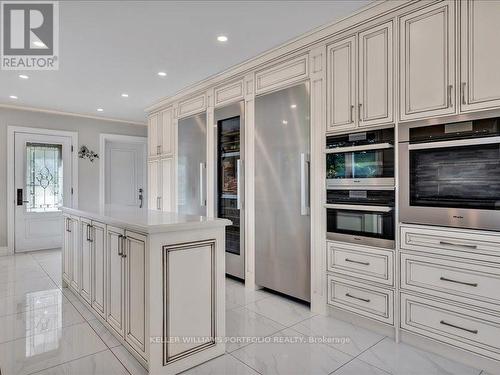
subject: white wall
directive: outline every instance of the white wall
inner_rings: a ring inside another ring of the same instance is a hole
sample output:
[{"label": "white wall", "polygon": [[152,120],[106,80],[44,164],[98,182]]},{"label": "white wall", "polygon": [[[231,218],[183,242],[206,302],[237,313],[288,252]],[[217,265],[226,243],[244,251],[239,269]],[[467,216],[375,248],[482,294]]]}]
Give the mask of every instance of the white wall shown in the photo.
[{"label": "white wall", "polygon": [[[6,172],[7,166],[7,126],[20,126],[73,131],[78,132],[78,143],[77,148],[84,144],[90,149],[99,153],[99,133],[106,133],[139,136],[147,136],[147,126],[134,125],[123,123],[44,113],[39,112],[0,108],[0,247],[7,246],[7,176]],[[92,163],[87,159],[78,159],[79,181],[79,207],[85,209],[96,209],[99,205],[99,164],[97,160]]]}]

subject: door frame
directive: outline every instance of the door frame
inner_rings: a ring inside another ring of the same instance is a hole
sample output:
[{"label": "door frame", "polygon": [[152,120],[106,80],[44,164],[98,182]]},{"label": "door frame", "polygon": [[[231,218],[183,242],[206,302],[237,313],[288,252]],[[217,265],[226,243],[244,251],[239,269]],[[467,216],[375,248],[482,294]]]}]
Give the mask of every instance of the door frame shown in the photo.
[{"label": "door frame", "polygon": [[65,131],[52,129],[40,128],[35,128],[20,126],[8,126],[7,129],[7,255],[13,255],[15,252],[15,200],[14,187],[15,183],[14,179],[15,175],[15,133],[22,133],[42,135],[67,137],[71,139],[72,148],[71,157],[72,164],[71,179],[71,185],[73,189],[73,193],[71,197],[70,204],[71,208],[78,208],[78,156],[76,150],[78,143],[78,132]]},{"label": "door frame", "polygon": [[[111,142],[136,143],[140,143],[144,144],[145,148],[144,154],[145,166],[144,174],[145,174],[146,186],[148,180],[147,176],[148,170],[147,171],[148,149],[148,137],[123,135],[115,134],[101,133],[99,143],[99,207],[103,208],[105,204],[105,189],[106,151],[106,142]],[[149,187],[145,186],[144,190],[146,194]]]}]

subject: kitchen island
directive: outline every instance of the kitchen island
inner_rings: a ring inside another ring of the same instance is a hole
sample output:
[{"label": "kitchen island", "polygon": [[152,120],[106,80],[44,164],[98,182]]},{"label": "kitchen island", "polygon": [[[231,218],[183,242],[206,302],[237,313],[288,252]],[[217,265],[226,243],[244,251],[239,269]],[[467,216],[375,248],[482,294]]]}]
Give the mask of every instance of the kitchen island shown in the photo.
[{"label": "kitchen island", "polygon": [[209,218],[133,208],[107,206],[99,212],[63,208],[64,226],[64,239],[62,265],[63,286],[68,288],[85,303],[96,316],[145,367],[153,374],[175,374],[220,355],[224,354],[225,346],[221,339],[225,333],[225,226],[232,224],[229,220]]}]

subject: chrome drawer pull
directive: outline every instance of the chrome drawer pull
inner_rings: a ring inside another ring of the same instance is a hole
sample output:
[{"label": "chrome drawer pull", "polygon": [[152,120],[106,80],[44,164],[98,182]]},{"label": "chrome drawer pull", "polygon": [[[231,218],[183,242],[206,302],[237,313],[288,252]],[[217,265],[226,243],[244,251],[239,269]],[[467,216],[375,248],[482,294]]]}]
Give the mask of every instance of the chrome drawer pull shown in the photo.
[{"label": "chrome drawer pull", "polygon": [[354,263],[362,265],[369,266],[370,264],[369,262],[365,262],[353,260],[348,258],[345,258],[346,263],[347,262]]},{"label": "chrome drawer pull", "polygon": [[458,247],[462,247],[470,249],[477,249],[477,245],[474,245],[460,244],[449,242],[444,241],[440,241],[439,244],[441,245],[445,245]]},{"label": "chrome drawer pull", "polygon": [[474,334],[478,334],[478,330],[474,330],[466,328],[461,327],[447,322],[441,319],[440,324],[454,328],[469,332],[470,333]]},{"label": "chrome drawer pull", "polygon": [[359,297],[354,296],[349,293],[346,293],[345,296],[351,298],[363,301],[364,302],[369,303],[370,301],[370,299],[367,299]]},{"label": "chrome drawer pull", "polygon": [[440,280],[443,281],[455,283],[469,286],[473,287],[477,287],[478,285],[478,283],[471,283],[455,280],[444,277],[440,277]]}]

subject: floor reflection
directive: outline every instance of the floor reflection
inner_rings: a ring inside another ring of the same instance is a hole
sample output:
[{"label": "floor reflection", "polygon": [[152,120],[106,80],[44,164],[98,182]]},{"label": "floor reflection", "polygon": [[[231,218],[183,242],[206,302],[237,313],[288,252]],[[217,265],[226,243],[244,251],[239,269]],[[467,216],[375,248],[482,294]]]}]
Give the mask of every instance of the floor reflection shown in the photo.
[{"label": "floor reflection", "polygon": [[28,306],[26,313],[26,357],[30,357],[58,349],[62,333],[62,295],[60,289],[53,289],[49,290],[26,293],[26,306]]}]

